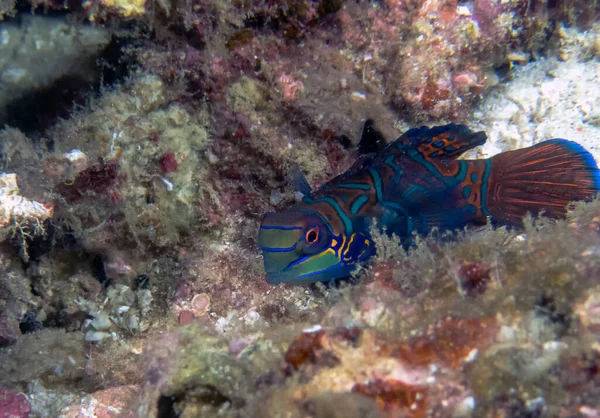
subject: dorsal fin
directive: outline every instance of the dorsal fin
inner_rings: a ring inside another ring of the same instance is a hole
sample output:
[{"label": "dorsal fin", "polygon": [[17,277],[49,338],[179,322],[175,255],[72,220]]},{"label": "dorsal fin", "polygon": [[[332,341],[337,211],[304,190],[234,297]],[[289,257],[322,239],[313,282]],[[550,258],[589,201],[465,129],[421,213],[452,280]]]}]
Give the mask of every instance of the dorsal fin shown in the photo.
[{"label": "dorsal fin", "polygon": [[382,150],[386,146],[387,142],[385,138],[375,127],[374,122],[369,118],[364,124],[362,133],[360,141],[358,147],[358,151],[359,155],[369,154],[373,153],[377,153]]},{"label": "dorsal fin", "polygon": [[472,149],[485,143],[487,139],[485,132],[474,132],[465,125],[461,124],[449,124],[444,126],[438,126],[430,128],[426,126],[411,129],[403,134],[399,139],[401,143],[415,148],[424,157],[429,160],[436,159],[444,159],[448,160],[456,158],[468,150]]},{"label": "dorsal fin", "polygon": [[369,154],[361,155],[353,164],[349,169],[332,180],[330,182],[341,182],[348,178],[353,176],[358,173],[369,168],[372,165],[374,158],[378,155],[374,153]]},{"label": "dorsal fin", "polygon": [[308,195],[312,193],[312,189],[306,178],[299,168],[294,165],[290,171],[290,180],[295,190],[300,192],[304,195]]}]

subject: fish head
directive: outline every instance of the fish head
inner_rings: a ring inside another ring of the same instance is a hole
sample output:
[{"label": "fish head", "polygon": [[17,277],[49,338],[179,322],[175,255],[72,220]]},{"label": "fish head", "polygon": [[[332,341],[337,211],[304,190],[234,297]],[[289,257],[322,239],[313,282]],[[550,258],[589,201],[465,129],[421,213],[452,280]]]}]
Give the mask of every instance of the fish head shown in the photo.
[{"label": "fish head", "polygon": [[353,234],[349,239],[342,234],[335,232],[325,218],[316,212],[302,211],[292,209],[279,213],[269,212],[263,218],[259,234],[259,242],[263,255],[267,282],[272,285],[283,283],[294,284],[305,284],[317,282],[325,282],[348,276],[354,270],[357,261],[362,261],[367,253],[364,249],[373,246],[368,239],[360,234]]}]

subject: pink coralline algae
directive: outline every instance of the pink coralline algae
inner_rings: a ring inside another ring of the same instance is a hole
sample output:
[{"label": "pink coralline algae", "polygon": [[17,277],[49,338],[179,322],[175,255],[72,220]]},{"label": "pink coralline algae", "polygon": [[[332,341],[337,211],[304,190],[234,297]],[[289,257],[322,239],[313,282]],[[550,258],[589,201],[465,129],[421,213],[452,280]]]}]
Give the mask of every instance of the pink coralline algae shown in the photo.
[{"label": "pink coralline algae", "polygon": [[291,101],[295,99],[297,94],[304,88],[302,81],[294,79],[290,74],[281,73],[278,79],[278,84],[282,91],[283,97],[286,101]]},{"label": "pink coralline algae", "polygon": [[195,319],[196,318],[193,312],[188,310],[183,310],[179,313],[178,318],[178,323],[181,325],[186,325],[192,323]]},{"label": "pink coralline algae", "polygon": [[189,281],[184,280],[178,283],[173,292],[173,297],[174,301],[179,302],[187,300],[191,294],[193,290],[192,286]]},{"label": "pink coralline algae", "polygon": [[31,411],[29,401],[26,395],[17,391],[5,388],[0,388],[0,418],[28,418]]}]

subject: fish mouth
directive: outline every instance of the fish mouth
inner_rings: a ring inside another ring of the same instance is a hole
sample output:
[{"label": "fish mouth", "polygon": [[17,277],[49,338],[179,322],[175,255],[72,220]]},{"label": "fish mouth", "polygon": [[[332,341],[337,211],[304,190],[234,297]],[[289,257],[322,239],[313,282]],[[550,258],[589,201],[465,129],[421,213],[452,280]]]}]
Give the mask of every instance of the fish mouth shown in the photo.
[{"label": "fish mouth", "polygon": [[297,274],[289,271],[282,271],[272,272],[266,271],[266,280],[268,284],[273,286],[281,284],[304,284],[303,280],[299,280]]}]

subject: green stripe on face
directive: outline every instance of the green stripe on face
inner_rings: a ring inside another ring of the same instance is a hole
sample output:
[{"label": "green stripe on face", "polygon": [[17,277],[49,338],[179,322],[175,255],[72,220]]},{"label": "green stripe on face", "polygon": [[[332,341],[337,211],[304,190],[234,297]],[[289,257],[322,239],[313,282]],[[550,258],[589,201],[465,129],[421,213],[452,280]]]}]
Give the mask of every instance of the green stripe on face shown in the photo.
[{"label": "green stripe on face", "polygon": [[289,230],[283,230],[274,228],[270,229],[261,228],[259,234],[259,245],[264,249],[274,249],[272,250],[290,248],[296,244],[302,235],[302,230],[297,229]]},{"label": "green stripe on face", "polygon": [[340,261],[340,260],[332,249],[328,249],[323,252],[310,257],[300,263],[293,266],[290,270],[300,280],[306,276],[307,277],[318,274],[337,265]]}]

